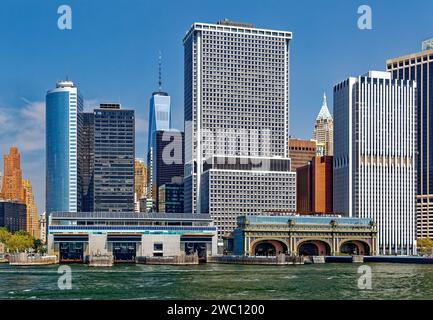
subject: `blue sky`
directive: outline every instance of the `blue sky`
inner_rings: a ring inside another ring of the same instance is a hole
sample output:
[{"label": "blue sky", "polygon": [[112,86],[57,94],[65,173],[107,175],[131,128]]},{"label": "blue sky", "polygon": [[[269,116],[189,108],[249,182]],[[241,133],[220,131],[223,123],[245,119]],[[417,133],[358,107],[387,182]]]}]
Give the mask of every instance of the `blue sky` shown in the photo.
[{"label": "blue sky", "polygon": [[[365,1],[337,0],[322,1],[254,0],[220,0],[216,1],[198,0],[191,1],[181,0],[168,1],[130,0],[119,1],[97,0],[64,0],[60,1],[4,0],[0,4],[0,154],[6,153],[9,145],[17,145],[21,150],[24,176],[31,179],[35,191],[39,212],[44,210],[44,105],[45,93],[59,80],[67,76],[77,84],[90,108],[100,102],[121,102],[124,107],[136,109],[137,119],[137,157],[144,157],[146,145],[149,99],[153,91],[157,89],[157,58],[159,49],[163,55],[163,87],[172,97],[174,126],[183,129],[183,53],[182,38],[193,22],[215,22],[224,18],[253,23],[258,27],[279,29],[292,31],[294,36],[291,49],[291,135],[302,138],[310,138],[314,119],[319,111],[324,90],[327,94],[332,113],[332,85],[352,75],[358,75],[372,69],[383,70],[386,59],[418,51],[422,40],[433,37],[433,1],[427,0],[407,1],[399,0]],[[62,3],[72,7],[72,30],[61,31],[57,27],[57,9]],[[370,5],[373,13],[373,30],[357,29],[358,7],[364,4]]]}]

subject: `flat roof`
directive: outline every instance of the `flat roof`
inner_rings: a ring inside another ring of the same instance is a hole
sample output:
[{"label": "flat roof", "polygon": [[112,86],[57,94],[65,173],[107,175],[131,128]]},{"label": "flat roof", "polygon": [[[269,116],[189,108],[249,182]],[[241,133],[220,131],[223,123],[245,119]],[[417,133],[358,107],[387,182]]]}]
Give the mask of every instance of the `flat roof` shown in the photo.
[{"label": "flat roof", "polygon": [[183,40],[185,42],[187,38],[191,35],[194,30],[216,31],[223,32],[231,32],[249,34],[283,38],[291,40],[292,38],[292,32],[288,31],[280,30],[269,29],[257,28],[250,25],[246,26],[241,24],[236,25],[230,24],[206,23],[198,22],[194,22],[190,28],[186,33]]},{"label": "flat roof", "polygon": [[430,50],[426,50],[417,52],[410,54],[405,55],[389,59],[386,60],[386,64],[391,64],[400,62],[406,60],[408,60],[421,57],[426,56],[433,54],[433,49],[428,49]]},{"label": "flat roof", "polygon": [[336,221],[338,225],[362,225],[369,226],[373,220],[369,218],[355,218],[335,216],[327,216],[323,217],[319,216],[300,216],[296,215],[276,216],[258,216],[248,215],[239,217],[240,220],[245,220],[252,224],[265,224],[270,225],[287,224],[291,220],[298,225],[309,225],[313,224],[322,225],[329,225],[332,221]]},{"label": "flat roof", "polygon": [[123,213],[101,212],[54,212],[50,214],[50,218],[57,219],[101,219],[108,220],[106,219],[121,220],[121,219],[128,220],[212,220],[211,216],[207,214],[178,213],[143,213],[127,212]]}]

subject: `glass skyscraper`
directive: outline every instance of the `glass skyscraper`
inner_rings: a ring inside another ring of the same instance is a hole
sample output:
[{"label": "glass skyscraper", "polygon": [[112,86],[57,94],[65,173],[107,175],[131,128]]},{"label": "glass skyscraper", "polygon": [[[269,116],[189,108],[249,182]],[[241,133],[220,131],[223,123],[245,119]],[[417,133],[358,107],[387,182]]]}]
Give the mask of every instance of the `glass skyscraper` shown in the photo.
[{"label": "glass skyscraper", "polygon": [[78,152],[79,161],[78,165],[80,173],[80,183],[82,207],[81,208],[83,212],[93,212],[94,197],[93,193],[94,171],[94,114],[89,112],[90,113],[80,113],[79,118],[82,125],[79,134],[79,154]]},{"label": "glass skyscraper", "polygon": [[165,92],[159,91],[153,93],[150,100],[149,123],[148,141],[151,141],[152,136],[157,130],[171,129],[171,97]]},{"label": "glass skyscraper", "polygon": [[77,88],[72,81],[59,81],[54,89],[49,91],[46,95],[46,211],[48,214],[55,211],[65,211],[76,212],[81,210],[80,188],[79,183],[78,152],[78,133],[80,130],[80,123],[78,114],[83,111],[83,101]]},{"label": "glass skyscraper", "polygon": [[183,179],[184,167],[184,133],[174,129],[169,130],[157,130],[153,136],[151,156],[149,159],[152,166],[150,181],[152,182],[152,190],[150,190],[152,200],[154,209],[156,212],[160,212],[159,203],[159,189],[162,185],[167,184],[172,182],[173,178],[179,178]]},{"label": "glass skyscraper", "polygon": [[171,128],[171,97],[160,89],[159,91],[153,93],[150,102],[149,119],[148,142],[147,165],[148,190],[149,194],[147,196],[152,199],[153,205],[155,209],[158,201],[156,196],[158,188],[155,183],[156,170],[155,166],[156,152],[157,148],[156,133],[162,130],[167,130]]}]

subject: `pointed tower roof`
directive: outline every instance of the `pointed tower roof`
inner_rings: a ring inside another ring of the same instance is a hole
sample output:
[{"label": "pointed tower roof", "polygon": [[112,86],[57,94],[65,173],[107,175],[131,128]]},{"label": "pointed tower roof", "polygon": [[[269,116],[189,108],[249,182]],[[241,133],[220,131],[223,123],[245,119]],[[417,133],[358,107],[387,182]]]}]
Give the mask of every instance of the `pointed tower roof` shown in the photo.
[{"label": "pointed tower roof", "polygon": [[326,92],[323,96],[323,101],[321,109],[316,119],[317,120],[328,119],[332,120],[332,116],[329,111],[327,104]]}]

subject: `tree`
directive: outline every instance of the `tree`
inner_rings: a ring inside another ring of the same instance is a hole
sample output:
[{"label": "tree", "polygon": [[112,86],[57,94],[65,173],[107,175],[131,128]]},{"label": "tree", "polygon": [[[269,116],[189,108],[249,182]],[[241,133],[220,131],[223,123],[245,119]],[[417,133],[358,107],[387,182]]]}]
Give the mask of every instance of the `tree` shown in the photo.
[{"label": "tree", "polygon": [[18,231],[14,233],[10,233],[6,228],[0,228],[0,243],[4,244],[6,249],[9,252],[23,252],[28,250],[41,253],[45,253],[46,251],[45,247],[41,240],[35,238],[28,233],[24,231]]},{"label": "tree", "polygon": [[6,228],[2,227],[1,229],[0,227],[0,243],[4,243],[5,244],[7,240],[11,235],[11,234]]},{"label": "tree", "polygon": [[34,248],[35,252],[41,253],[45,253],[45,247],[43,243],[40,239],[34,239],[33,246],[33,250]]},{"label": "tree", "polygon": [[10,236],[6,241],[5,244],[8,249],[13,252],[23,252],[28,249],[32,247],[34,243],[34,238],[27,233],[26,232],[18,231]]},{"label": "tree", "polygon": [[424,255],[432,255],[433,253],[433,240],[429,238],[419,238],[417,241],[417,245],[419,254]]}]

